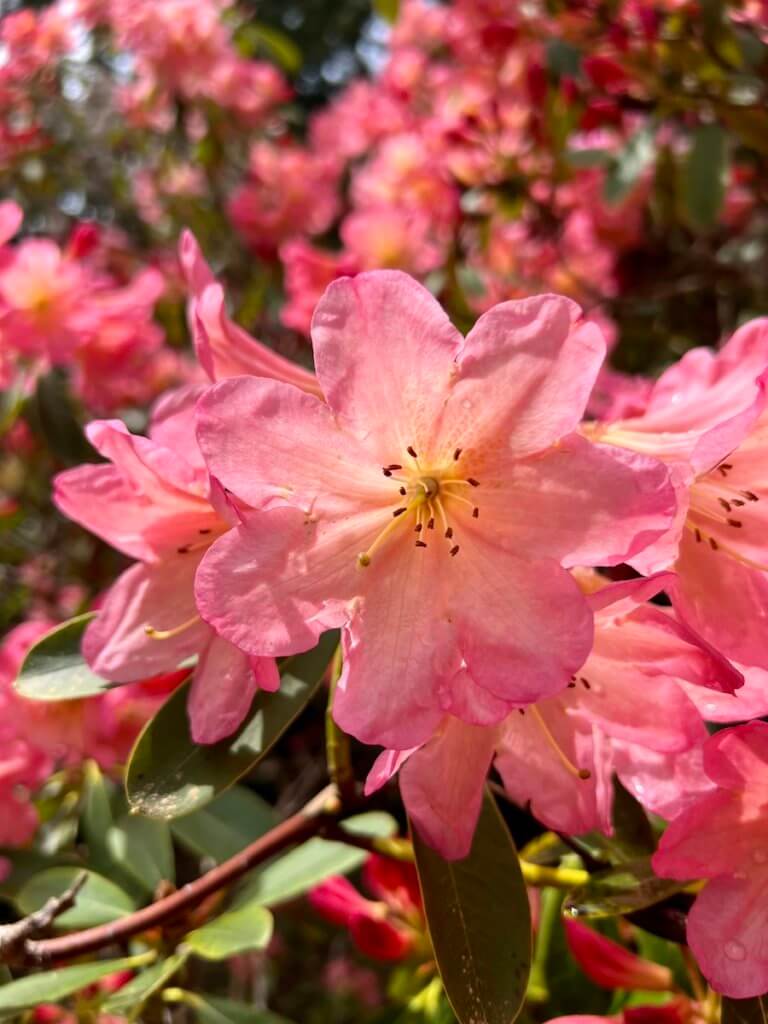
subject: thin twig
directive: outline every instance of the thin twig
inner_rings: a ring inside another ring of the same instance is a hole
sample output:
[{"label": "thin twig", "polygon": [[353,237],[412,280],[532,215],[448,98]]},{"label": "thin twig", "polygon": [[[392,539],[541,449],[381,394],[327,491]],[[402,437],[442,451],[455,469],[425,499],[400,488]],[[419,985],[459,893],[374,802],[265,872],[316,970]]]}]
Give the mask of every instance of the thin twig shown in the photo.
[{"label": "thin twig", "polygon": [[28,941],[46,931],[57,918],[75,905],[77,896],[87,880],[87,872],[83,871],[78,875],[70,886],[60,895],[49,898],[42,907],[18,921],[10,924],[0,926],[0,962],[13,962],[22,954],[26,953],[26,945]]},{"label": "thin twig", "polygon": [[21,943],[20,951],[27,962],[38,964],[74,958],[126,940],[139,933],[163,925],[188,911],[213,893],[233,883],[254,867],[283,850],[322,833],[328,824],[335,821],[343,811],[334,786],[328,786],[300,811],[287,819],[231,858],[169,896],[110,923],[50,939],[38,940],[27,939]]}]

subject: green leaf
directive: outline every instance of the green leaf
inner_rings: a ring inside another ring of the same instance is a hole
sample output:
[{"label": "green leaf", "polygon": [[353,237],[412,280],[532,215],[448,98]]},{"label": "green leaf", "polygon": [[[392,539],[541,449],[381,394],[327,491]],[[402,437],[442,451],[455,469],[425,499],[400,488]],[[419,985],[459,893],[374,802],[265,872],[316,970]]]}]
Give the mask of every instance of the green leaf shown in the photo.
[{"label": "green leaf", "polygon": [[136,1013],[151,996],[163,987],[168,980],[182,967],[188,957],[185,952],[174,954],[143,971],[103,1002],[100,1008],[102,1012],[115,1014]]},{"label": "green leaf", "polygon": [[623,915],[647,908],[681,891],[687,883],[675,880],[659,878],[654,875],[648,858],[614,868],[595,873],[588,884],[568,894],[564,903],[564,913],[577,917],[597,918]]},{"label": "green leaf", "polygon": [[174,858],[170,830],[166,823],[126,813],[107,833],[107,846],[115,862],[132,875],[147,893],[153,894],[161,881],[173,882],[175,878]]},{"label": "green leaf", "polygon": [[613,776],[613,795],[612,818],[613,828],[612,845],[624,855],[619,859],[628,860],[650,854],[657,848],[651,824],[644,809],[634,797],[622,784],[618,777]]},{"label": "green leaf", "polygon": [[391,24],[394,24],[398,18],[400,6],[399,0],[374,0],[374,9],[377,15]]},{"label": "green leaf", "polygon": [[254,767],[306,705],[318,687],[338,639],[336,631],[324,634],[315,650],[286,660],[279,692],[258,692],[242,725],[232,736],[216,744],[198,745],[192,740],[186,707],[189,684],[178,687],[141,733],[132,752],[126,774],[126,793],[132,810],[152,818],[171,819],[186,815],[203,807]]},{"label": "green leaf", "polygon": [[721,1007],[721,1024],[768,1024],[768,994],[748,999],[733,999],[723,996]]},{"label": "green leaf", "polygon": [[684,170],[684,187],[683,191],[685,208],[689,221],[694,227],[704,230],[710,229],[716,225],[724,200],[727,170],[727,136],[720,124],[713,123],[700,126],[695,132]]},{"label": "green leaf", "polygon": [[210,960],[223,960],[242,952],[265,949],[273,935],[273,916],[269,911],[254,900],[238,900],[222,914],[186,935],[184,942],[195,954]]},{"label": "green leaf", "polygon": [[99,462],[99,457],[87,440],[78,420],[72,401],[67,375],[58,369],[38,378],[34,394],[27,404],[28,413],[34,429],[42,436],[52,453],[66,466],[73,466],[83,462]]},{"label": "green leaf", "polygon": [[243,786],[236,785],[223,793],[206,807],[173,822],[171,828],[178,841],[198,856],[209,857],[218,863],[230,858],[266,832],[277,823],[277,818],[272,808],[257,795]]},{"label": "green leaf", "polygon": [[94,696],[121,684],[110,683],[91,672],[81,654],[81,640],[86,628],[96,613],[89,612],[73,618],[57,626],[38,640],[27,652],[14,685],[17,691],[24,697],[42,701],[58,701]]},{"label": "green leaf", "polygon": [[134,968],[155,958],[154,952],[137,956],[75,965],[31,975],[8,983],[0,987],[0,1013],[17,1012],[36,1007],[42,1003],[50,1003],[59,1001],[108,975],[124,970]]},{"label": "green leaf", "polygon": [[196,1018],[202,1024],[291,1024],[287,1019],[266,1010],[259,1009],[251,1005],[226,998],[207,994],[203,997],[195,993],[178,989],[168,991],[166,998],[168,1002],[179,1003],[193,1010]]},{"label": "green leaf", "polygon": [[617,204],[622,201],[638,181],[642,173],[655,157],[654,127],[649,125],[640,130],[630,138],[624,147],[616,157],[605,178],[604,189],[604,197],[608,203]]},{"label": "green leaf", "polygon": [[[87,880],[77,895],[75,906],[57,918],[55,924],[57,928],[77,930],[110,922],[119,919],[134,910],[136,905],[132,898],[110,880],[92,872],[86,872]],[[63,866],[49,869],[34,876],[21,888],[15,898],[19,910],[26,915],[40,908],[49,898],[60,895],[70,887],[78,876],[83,873],[82,868]]]},{"label": "green leaf", "polygon": [[249,56],[259,52],[267,54],[280,64],[287,73],[294,74],[302,67],[303,57],[301,50],[289,35],[271,26],[261,23],[250,22],[239,30],[237,34],[237,43],[240,49]]},{"label": "green leaf", "polygon": [[525,997],[531,961],[531,925],[528,898],[516,850],[492,798],[486,794],[470,853],[464,860],[447,862],[413,831],[414,850],[427,920],[437,963],[446,993],[460,1024],[511,1024],[519,1012]]},{"label": "green leaf", "polygon": [[[265,906],[273,906],[302,895],[321,881],[335,874],[345,874],[360,867],[368,855],[364,850],[335,841],[313,839],[251,873],[241,890],[241,899],[246,900],[252,899]],[[371,837],[388,837],[397,833],[397,823],[391,816],[383,812],[369,812],[347,819],[341,827],[353,835]]]}]

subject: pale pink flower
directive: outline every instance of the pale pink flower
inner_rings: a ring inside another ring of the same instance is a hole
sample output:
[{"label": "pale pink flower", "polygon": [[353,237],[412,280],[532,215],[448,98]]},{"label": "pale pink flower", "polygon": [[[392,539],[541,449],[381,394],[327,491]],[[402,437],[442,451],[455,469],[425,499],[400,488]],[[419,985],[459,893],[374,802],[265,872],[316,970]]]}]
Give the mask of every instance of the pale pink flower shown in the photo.
[{"label": "pale pink flower", "polygon": [[501,724],[493,724],[495,709],[478,688],[467,691],[467,705],[444,720],[434,737],[417,752],[384,752],[375,764],[365,788],[372,793],[399,769],[401,792],[410,816],[427,840],[449,857],[463,857],[469,848],[488,770],[493,760],[508,794],[521,806],[530,805],[535,816],[548,828],[577,834],[596,829],[610,834],[614,773],[647,808],[664,815],[675,814],[709,784],[700,785],[701,765],[698,749],[707,736],[701,717],[683,686],[732,690],[741,684],[740,674],[662,608],[644,602],[672,580],[671,574],[602,586],[588,596],[595,615],[595,638],[592,653],[562,693],[511,714]]},{"label": "pale pink flower", "polygon": [[284,271],[284,285],[286,293],[286,301],[281,310],[281,320],[286,326],[303,334],[309,335],[313,311],[326,288],[336,277],[352,275],[359,269],[348,255],[318,248],[300,237],[284,243],[280,248],[279,253]]},{"label": "pale pink flower", "polygon": [[768,725],[762,721],[721,731],[709,739],[704,750],[704,768],[717,789],[703,796],[669,825],[653,858],[653,869],[663,877],[709,880],[688,914],[687,940],[705,977],[719,993],[738,999],[761,995],[768,989],[768,950],[765,939],[768,923]]},{"label": "pale pink flower", "polygon": [[416,275],[423,275],[443,265],[447,255],[447,240],[438,241],[432,219],[422,211],[410,211],[397,207],[380,206],[351,213],[341,224],[340,233],[348,259],[356,266],[366,270],[393,268],[401,269]]},{"label": "pale pink flower", "polygon": [[249,656],[219,636],[198,616],[193,593],[194,576],[206,549],[238,520],[238,513],[207,474],[193,437],[192,411],[200,389],[190,388],[168,394],[153,412],[149,439],[131,435],[120,421],[93,421],[86,430],[90,441],[109,463],[81,466],[57,475],[53,500],[64,513],[124,553],[140,560],[113,584],[84,638],[83,651],[94,672],[122,684],[177,669],[184,660],[198,656],[188,703],[192,733],[197,742],[210,743],[230,734],[242,721],[258,688],[276,690],[280,680],[274,660]]},{"label": "pale pink flower", "polygon": [[501,305],[482,317],[464,340],[429,293],[402,272],[379,271],[333,282],[317,307],[312,331],[317,372],[325,403],[277,381],[234,379],[216,384],[199,404],[199,435],[211,472],[223,485],[254,508],[264,509],[214,545],[197,574],[200,612],[218,632],[254,655],[293,653],[313,647],[323,630],[344,626],[345,663],[334,706],[340,726],[364,741],[404,749],[426,741],[445,714],[482,704],[502,719],[508,710],[560,691],[585,659],[592,643],[592,614],[565,566],[623,562],[666,528],[675,506],[666,472],[656,461],[585,442],[574,433],[604,354],[604,343],[595,327],[580,321],[578,307],[555,295]]},{"label": "pale pink flower", "polygon": [[680,496],[680,514],[675,526],[660,543],[632,562],[642,572],[674,565],[678,580],[669,593],[680,615],[728,656],[745,665],[768,668],[768,655],[763,633],[763,616],[755,611],[768,605],[768,561],[764,512],[768,504],[768,491],[764,484],[768,462],[768,414],[764,413],[766,370],[768,366],[768,320],[757,319],[740,328],[717,354],[703,348],[693,349],[658,379],[641,415],[586,429],[590,436],[664,459],[672,468]]}]

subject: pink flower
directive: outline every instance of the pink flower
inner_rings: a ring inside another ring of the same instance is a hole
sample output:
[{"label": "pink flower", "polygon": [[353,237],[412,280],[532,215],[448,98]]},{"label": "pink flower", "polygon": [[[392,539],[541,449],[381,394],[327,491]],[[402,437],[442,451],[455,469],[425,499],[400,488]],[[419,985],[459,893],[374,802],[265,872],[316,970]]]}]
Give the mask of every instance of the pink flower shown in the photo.
[{"label": "pink flower", "polygon": [[381,207],[351,213],[341,224],[341,236],[349,259],[357,266],[366,269],[400,268],[412,273],[422,275],[441,266],[446,257],[447,240],[436,240],[434,226],[429,216],[421,211],[409,211],[394,207]]},{"label": "pink flower", "polygon": [[95,421],[86,429],[90,442],[110,463],[81,466],[57,475],[54,498],[60,510],[127,555],[140,560],[114,583],[84,638],[83,651],[93,670],[107,679],[125,683],[176,670],[187,658],[198,656],[188,705],[194,740],[208,744],[230,734],[242,721],[258,688],[276,690],[280,679],[273,659],[249,656],[216,634],[196,613],[193,588],[195,573],[206,549],[236,521],[239,515],[209,478],[194,440],[191,417],[200,389],[191,388],[169,393],[155,409],[148,439],[131,435],[120,421]]},{"label": "pink flower", "polygon": [[412,865],[374,855],[367,860],[363,870],[365,884],[377,898],[377,903],[362,896],[346,878],[335,876],[319,884],[309,894],[310,903],[324,918],[349,930],[354,943],[362,952],[376,960],[390,962],[404,959],[413,951],[420,935],[424,933],[424,921],[415,869]]},{"label": "pink flower", "polygon": [[212,474],[242,500],[262,510],[215,544],[201,564],[196,583],[200,611],[215,630],[253,655],[287,654],[311,648],[324,630],[344,626],[345,663],[334,712],[341,727],[364,741],[404,750],[426,741],[447,711],[463,716],[478,704],[490,718],[503,719],[510,709],[560,691],[587,656],[592,642],[592,614],[564,565],[623,562],[667,528],[675,503],[666,473],[655,461],[587,443],[574,433],[605,349],[597,328],[580,321],[578,307],[557,296],[544,296],[501,305],[482,317],[464,340],[429,293],[402,272],[379,271],[333,282],[318,306],[312,330],[317,374],[326,402],[277,381],[234,379],[216,384],[199,404],[199,437]]},{"label": "pink flower", "polygon": [[[125,760],[140,730],[172,689],[187,675],[183,672],[146,680],[136,687],[115,689],[93,699],[52,701],[37,701],[24,698],[12,687],[27,650],[54,626],[53,621],[34,619],[21,624],[7,634],[0,649],[0,705],[5,722],[5,742],[27,742],[41,773],[49,774],[53,763],[77,764],[90,757],[108,772]],[[42,776],[25,779],[27,786],[37,785],[44,780]]]},{"label": "pink flower", "polygon": [[198,243],[190,231],[183,231],[179,248],[179,259],[189,293],[187,316],[198,360],[211,381],[247,374],[284,381],[312,394],[319,394],[319,386],[313,373],[281,356],[255,339],[230,319],[225,309],[223,289],[216,281],[200,250]]},{"label": "pink flower", "polygon": [[709,880],[688,915],[687,932],[689,944],[705,977],[716,990],[737,999],[760,995],[768,989],[768,950],[765,939],[768,916],[768,723],[756,722],[722,731],[709,739],[704,750],[704,769],[717,788],[699,799],[669,825],[652,860],[655,872],[664,877]]},{"label": "pink flower", "polygon": [[745,665],[768,668],[768,656],[760,618],[753,611],[768,604],[768,560],[764,514],[768,492],[763,484],[768,457],[768,413],[764,413],[766,372],[768,365],[768,319],[752,321],[740,329],[718,353],[702,348],[692,350],[657,380],[642,415],[588,429],[590,436],[662,458],[672,467],[680,495],[680,515],[674,529],[657,545],[632,562],[641,572],[674,565],[678,581],[669,593],[681,617],[728,656]]},{"label": "pink flower", "polygon": [[522,806],[528,805],[545,826],[564,832],[611,831],[612,779],[614,772],[646,807],[666,816],[676,813],[709,784],[701,776],[699,748],[707,736],[701,717],[686,692],[707,687],[733,689],[742,679],[732,667],[660,607],[642,603],[672,579],[668,573],[652,580],[639,579],[595,589],[588,599],[596,614],[594,647],[588,659],[562,693],[511,714],[501,724],[491,725],[496,709],[471,689],[460,722],[458,709],[445,719],[434,737],[418,751],[387,751],[378,758],[365,787],[370,794],[400,768],[401,793],[411,818],[428,841],[451,859],[464,856],[469,848],[487,773],[493,760],[509,795]]},{"label": "pink flower", "polygon": [[640,989],[648,991],[671,991],[674,987],[673,977],[670,968],[657,964],[633,954],[624,947],[573,918],[565,917],[563,921],[567,943],[571,953],[587,976],[598,985],[610,989]]},{"label": "pink flower", "polygon": [[281,320],[288,327],[305,335],[309,335],[313,311],[326,288],[336,277],[352,275],[359,269],[347,255],[326,250],[313,246],[304,239],[297,238],[282,244],[279,253],[284,271],[284,281],[286,300],[281,312]]}]

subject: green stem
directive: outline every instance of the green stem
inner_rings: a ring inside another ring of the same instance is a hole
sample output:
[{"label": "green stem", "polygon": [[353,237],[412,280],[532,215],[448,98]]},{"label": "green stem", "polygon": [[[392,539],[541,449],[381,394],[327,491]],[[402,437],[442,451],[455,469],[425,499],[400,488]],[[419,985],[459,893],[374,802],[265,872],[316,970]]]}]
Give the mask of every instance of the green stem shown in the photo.
[{"label": "green stem", "polygon": [[337,790],[343,805],[354,801],[356,794],[356,785],[351,760],[349,738],[338,726],[333,717],[333,707],[337,684],[343,667],[343,657],[340,643],[333,657],[331,665],[331,678],[325,718],[326,738],[326,758],[329,775]]}]

